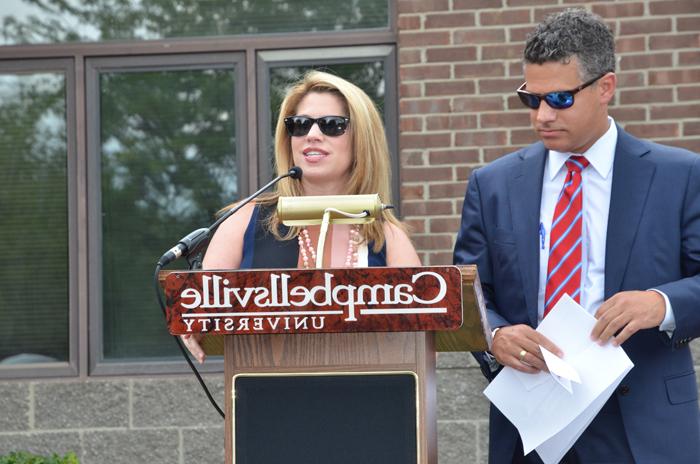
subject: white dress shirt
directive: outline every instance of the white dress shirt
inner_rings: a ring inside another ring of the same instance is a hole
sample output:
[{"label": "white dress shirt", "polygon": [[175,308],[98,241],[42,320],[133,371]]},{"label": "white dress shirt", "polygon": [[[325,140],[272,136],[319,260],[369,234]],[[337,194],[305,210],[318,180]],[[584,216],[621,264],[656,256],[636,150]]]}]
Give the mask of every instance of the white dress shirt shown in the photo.
[{"label": "white dress shirt", "polygon": [[[583,154],[591,164],[582,173],[583,214],[582,219],[582,244],[581,305],[589,314],[594,314],[604,301],[606,242],[615,153],[617,140],[617,129],[613,119],[609,117],[609,127],[605,134],[600,138]],[[540,247],[538,309],[538,321],[542,321],[549,254],[550,230],[557,200],[562,189],[567,173],[565,162],[572,154],[549,150],[545,166],[540,212]],[[671,331],[675,329],[675,322],[669,300],[663,292],[658,292],[663,296],[666,304],[666,314],[660,330]]]}]

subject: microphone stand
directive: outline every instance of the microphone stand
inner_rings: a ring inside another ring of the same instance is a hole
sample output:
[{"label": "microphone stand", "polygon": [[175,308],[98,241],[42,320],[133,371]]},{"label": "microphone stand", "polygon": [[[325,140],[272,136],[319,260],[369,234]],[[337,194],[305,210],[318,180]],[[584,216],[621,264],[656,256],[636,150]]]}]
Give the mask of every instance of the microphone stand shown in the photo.
[{"label": "microphone stand", "polygon": [[[154,276],[154,282],[157,298],[163,315],[167,318],[166,306],[163,300],[159,280],[160,271],[166,265],[184,255],[191,269],[195,268],[198,263],[201,268],[201,260],[196,257],[208,243],[215,230],[227,219],[238,211],[244,206],[282,179],[288,177],[299,180],[303,174],[301,168],[294,166],[286,173],[276,177],[218,218],[215,222],[208,227],[195,230],[184,237],[173,247],[161,256],[156,265]],[[211,404],[224,419],[225,414],[211,394],[198,370],[188,355],[178,335],[174,335],[173,337],[180,351],[199,382]],[[191,262],[190,256],[195,257]]]}]

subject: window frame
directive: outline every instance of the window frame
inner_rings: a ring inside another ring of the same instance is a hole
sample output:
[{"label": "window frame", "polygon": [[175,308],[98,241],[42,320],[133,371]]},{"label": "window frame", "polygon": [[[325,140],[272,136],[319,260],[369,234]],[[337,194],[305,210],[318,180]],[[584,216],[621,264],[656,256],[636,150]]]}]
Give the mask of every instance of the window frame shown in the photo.
[{"label": "window frame", "polygon": [[67,303],[68,317],[68,361],[64,362],[9,365],[0,365],[0,378],[39,378],[78,375],[80,348],[78,302],[80,298],[78,290],[78,283],[81,266],[78,250],[82,232],[79,227],[78,216],[79,193],[84,190],[84,182],[78,172],[79,163],[76,146],[76,68],[73,58],[48,58],[47,59],[22,61],[18,60],[0,60],[0,74],[13,74],[62,73],[65,79],[66,151],[66,191],[67,213],[68,281],[68,299]]},{"label": "window frame", "polygon": [[257,52],[258,114],[257,120],[259,153],[258,160],[258,169],[260,173],[260,183],[274,176],[266,157],[274,142],[272,132],[261,128],[269,128],[270,115],[270,69],[276,67],[313,65],[317,66],[341,64],[364,63],[370,61],[379,61],[383,63],[385,84],[384,105],[384,123],[391,161],[392,179],[392,194],[397,212],[399,207],[398,203],[400,184],[398,172],[399,167],[398,144],[398,83],[396,69],[396,47],[392,45],[367,45],[363,46],[351,46],[261,51]]},{"label": "window frame", "polygon": [[[169,55],[153,55],[142,57],[89,58],[86,62],[86,115],[88,196],[90,200],[87,214],[89,241],[88,252],[89,268],[95,270],[88,275],[90,317],[89,358],[89,374],[97,375],[171,373],[186,372],[189,368],[183,359],[158,358],[151,361],[138,360],[130,361],[109,361],[104,359],[103,318],[104,314],[102,285],[103,279],[101,201],[100,93],[99,82],[100,75],[107,72],[128,73],[160,71],[194,70],[233,67],[235,78],[235,109],[236,145],[239,192],[245,192],[250,188],[246,174],[248,162],[247,135],[245,120],[245,58],[243,53],[225,53]],[[201,370],[205,372],[223,371],[223,359],[211,358]],[[166,250],[153,250],[153,260],[154,268],[159,255]],[[160,311],[154,294],[152,305],[154,311]],[[182,237],[172,237],[173,245]]]}]

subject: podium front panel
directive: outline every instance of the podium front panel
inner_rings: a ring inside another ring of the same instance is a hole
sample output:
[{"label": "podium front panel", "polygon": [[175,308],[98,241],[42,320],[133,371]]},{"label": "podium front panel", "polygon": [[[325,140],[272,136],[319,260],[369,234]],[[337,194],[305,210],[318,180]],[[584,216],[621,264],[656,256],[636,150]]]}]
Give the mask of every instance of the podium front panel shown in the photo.
[{"label": "podium front panel", "polygon": [[298,463],[319,463],[332,462],[336,464],[364,463],[368,464],[417,463],[419,454],[418,435],[419,431],[418,384],[416,374],[412,372],[334,372],[327,374],[320,373],[280,374],[240,374],[233,377],[233,424],[234,460],[235,464]]}]

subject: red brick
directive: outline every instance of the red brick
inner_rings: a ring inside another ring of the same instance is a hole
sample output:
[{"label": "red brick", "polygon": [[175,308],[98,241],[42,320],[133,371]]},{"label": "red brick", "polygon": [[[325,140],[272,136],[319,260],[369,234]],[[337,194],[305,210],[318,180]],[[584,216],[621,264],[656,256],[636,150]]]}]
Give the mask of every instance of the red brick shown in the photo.
[{"label": "red brick", "polygon": [[452,47],[430,48],[426,49],[426,57],[428,62],[449,62],[451,63],[457,61],[472,61],[476,60],[477,54],[477,47],[461,46],[459,47]]},{"label": "red brick", "polygon": [[[472,167],[468,166],[456,166],[455,169],[455,176],[456,180],[460,180],[464,181],[468,180],[469,176],[470,176],[473,169]],[[456,211],[461,211],[461,205],[456,208]]]},{"label": "red brick", "polygon": [[[461,219],[457,217],[450,218],[433,218],[429,219],[429,227],[431,233],[438,233],[443,232],[452,233],[458,231],[461,223]],[[462,181],[460,184],[462,192],[461,197],[464,197],[466,190],[466,184]]]},{"label": "red brick", "polygon": [[455,135],[455,145],[459,147],[476,147],[500,145],[504,145],[507,141],[507,132],[504,130],[492,130],[488,131],[460,132]]},{"label": "red brick", "polygon": [[[426,229],[426,219],[404,219],[403,222],[407,228],[410,235],[417,233],[425,233]],[[403,203],[402,201],[402,214],[403,212]]]},{"label": "red brick", "polygon": [[480,28],[476,29],[461,29],[453,32],[453,43],[458,44],[473,44],[496,43],[503,43],[506,41],[505,30],[502,28],[493,29]]},{"label": "red brick", "polygon": [[650,13],[653,15],[668,15],[692,13],[698,13],[698,4],[697,0],[674,0],[672,1],[661,1],[651,2],[649,5]]},{"label": "red brick", "polygon": [[506,94],[515,93],[517,89],[522,83],[522,78],[509,78],[505,79],[480,79],[478,88],[480,93],[484,94],[495,93],[504,93]]},{"label": "red brick", "polygon": [[700,69],[683,69],[679,70],[655,71],[649,71],[649,85],[655,85],[682,84],[684,83],[693,84],[700,81]]},{"label": "red brick", "polygon": [[416,64],[422,62],[422,51],[419,49],[403,49],[399,51],[399,61],[400,65]]},{"label": "red brick", "polygon": [[426,96],[445,95],[454,95],[475,94],[475,83],[471,80],[453,80],[451,81],[426,83]]},{"label": "red brick", "polygon": [[423,117],[412,117],[402,116],[399,122],[400,132],[420,132],[424,130]]},{"label": "red brick", "polygon": [[544,5],[551,4],[552,0],[507,0],[507,6],[510,7],[527,6],[531,6]]},{"label": "red brick", "polygon": [[618,88],[631,87],[636,87],[645,85],[644,78],[644,73],[640,72],[621,72],[617,74],[617,82]]},{"label": "red brick", "polygon": [[696,153],[700,153],[700,138],[686,138],[679,140],[671,140],[673,141],[666,140],[662,142],[665,144],[670,145],[678,147],[687,149]]},{"label": "red brick", "polygon": [[644,16],[644,4],[640,2],[641,3],[605,3],[592,6],[592,11],[604,18],[614,18],[636,16]]},{"label": "red brick", "polygon": [[425,160],[425,154],[424,150],[407,150],[405,149],[401,151],[400,158],[400,164],[402,167],[415,166],[422,166],[426,165]]},{"label": "red brick", "polygon": [[461,13],[449,12],[447,13],[428,14],[426,17],[425,26],[426,29],[446,28],[467,27],[475,26],[475,13]]},{"label": "red brick", "polygon": [[504,64],[500,62],[482,62],[478,63],[456,64],[453,71],[455,78],[466,77],[501,77],[505,76],[505,71]]},{"label": "red brick", "polygon": [[[521,148],[523,146],[501,146],[503,147],[484,148],[484,161],[488,163],[500,158]],[[522,144],[525,145],[530,145],[528,144]]]},{"label": "red brick", "polygon": [[514,78],[517,77],[522,81],[524,81],[524,75],[523,64],[522,60],[514,60],[508,62],[509,75]]},{"label": "red brick", "polygon": [[421,17],[417,15],[400,15],[398,19],[398,29],[402,31],[407,30],[413,30],[421,28]]},{"label": "red brick", "polygon": [[671,67],[673,64],[673,57],[671,53],[650,53],[646,54],[624,55],[621,58],[620,63],[620,67],[622,70],[655,68],[666,67]]},{"label": "red brick", "polygon": [[609,108],[609,113],[615,120],[623,123],[630,121],[643,121],[647,120],[647,109],[642,107],[618,107],[614,108]]},{"label": "red brick", "polygon": [[620,104],[635,104],[658,103],[667,103],[673,100],[673,88],[647,88],[649,89],[630,90],[626,90],[619,92]]},{"label": "red brick", "polygon": [[420,99],[410,100],[404,99],[400,101],[400,111],[402,115],[411,114],[442,113],[448,113],[450,110],[450,99],[438,99],[432,98],[430,99]]},{"label": "red brick", "polygon": [[433,11],[440,11],[447,10],[449,6],[449,0],[398,0],[398,10],[399,14],[408,13],[428,12]]},{"label": "red brick", "polygon": [[405,217],[414,216],[431,216],[448,215],[453,213],[452,202],[449,200],[433,200],[429,202],[425,201],[408,201],[402,202],[402,213]]},{"label": "red brick", "polygon": [[687,48],[700,48],[700,33],[690,33],[688,34],[679,34],[652,36],[649,40],[649,46],[651,50]]},{"label": "red brick", "polygon": [[424,198],[424,185],[402,185],[400,189],[401,195],[402,200],[415,200]]},{"label": "red brick", "polygon": [[617,39],[615,47],[618,54],[627,53],[637,52],[641,52],[646,50],[646,37],[623,37]]},{"label": "red brick", "polygon": [[646,35],[652,33],[670,32],[672,29],[672,22],[671,18],[655,18],[651,19],[644,19],[626,20],[620,21],[619,36],[632,35]]},{"label": "red brick", "polygon": [[539,23],[545,19],[548,16],[552,14],[558,13],[564,10],[565,8],[558,6],[555,7],[537,8],[534,11],[534,16],[533,20],[535,23]]},{"label": "red brick", "polygon": [[420,83],[403,83],[399,85],[399,90],[400,98],[404,98],[419,97],[423,96],[422,92],[422,88]]},{"label": "red brick", "polygon": [[698,86],[692,86],[676,87],[677,96],[678,101],[684,101],[699,100],[700,90],[700,85]]},{"label": "red brick", "polygon": [[477,97],[455,97],[453,100],[453,112],[467,112],[494,111],[499,111],[503,110],[503,99],[499,96],[490,96],[488,97],[481,96]]},{"label": "red brick", "polygon": [[477,116],[474,114],[459,114],[457,115],[450,115],[428,116],[427,119],[427,130],[431,131],[434,130],[444,130],[467,129],[477,128]]},{"label": "red brick", "polygon": [[400,47],[422,47],[436,45],[448,45],[450,42],[450,31],[437,31],[415,32],[400,32],[399,34],[399,38],[398,42]]},{"label": "red brick", "polygon": [[479,153],[478,149],[450,149],[448,150],[432,150],[428,153],[429,163],[430,165],[443,164],[469,163],[475,163],[479,162]]},{"label": "red brick", "polygon": [[700,113],[700,103],[695,104],[678,104],[660,107],[653,107],[651,110],[651,120],[668,119],[697,118]]},{"label": "red brick", "polygon": [[687,121],[683,123],[683,136],[691,136],[695,135],[700,136],[700,121]]},{"label": "red brick", "polygon": [[537,141],[538,141],[538,136],[532,128],[527,129],[523,129],[511,130],[511,134],[510,143],[514,145],[528,145]]},{"label": "red brick", "polygon": [[402,149],[422,148],[445,147],[451,146],[451,133],[429,133],[425,134],[400,134],[400,145]]},{"label": "red brick", "polygon": [[450,183],[446,183],[434,184],[429,185],[429,190],[428,197],[432,199],[451,198],[463,198],[465,193],[465,186],[464,182],[454,182]]},{"label": "red brick", "polygon": [[679,32],[688,31],[696,31],[700,30],[700,16],[694,16],[690,17],[676,17],[676,27]]},{"label": "red brick", "polygon": [[488,45],[482,46],[482,60],[512,59],[521,58],[523,57],[524,44],[517,44],[513,45]]},{"label": "red brick", "polygon": [[522,102],[517,95],[516,95],[514,91],[512,95],[507,95],[506,100],[507,100],[506,109],[509,110],[525,110],[526,108]]},{"label": "red brick", "polygon": [[449,78],[451,73],[449,65],[444,64],[442,65],[425,65],[401,66],[399,72],[401,81],[408,81],[417,80],[419,81],[427,79],[444,79]]},{"label": "red brick", "polygon": [[406,167],[401,170],[401,180],[404,182],[418,182],[441,181],[452,181],[452,169],[449,167],[424,167]]},{"label": "red brick", "polygon": [[524,27],[513,27],[509,28],[509,42],[525,42],[527,35],[531,33],[535,29],[531,26],[526,26]]},{"label": "red brick", "polygon": [[488,8],[502,8],[502,0],[454,0],[454,4],[453,6],[454,10],[478,10]]},{"label": "red brick", "polygon": [[480,128],[484,129],[493,128],[500,128],[504,127],[508,128],[529,126],[530,123],[529,118],[529,114],[525,112],[503,112],[499,113],[488,113],[480,114]]},{"label": "red brick", "polygon": [[532,22],[531,13],[530,9],[519,9],[513,10],[507,9],[507,10],[480,12],[479,15],[479,22],[482,26],[509,25],[527,23]]},{"label": "red brick", "polygon": [[679,52],[678,59],[678,64],[681,66],[689,66],[696,65],[694,66],[700,65],[700,50],[693,51]]},{"label": "red brick", "polygon": [[[438,252],[428,253],[426,259],[427,265],[439,266],[440,265],[451,265],[453,262],[453,255],[452,251],[446,251],[444,252]],[[450,246],[450,250],[454,247]]]},{"label": "red brick", "polygon": [[653,123],[649,124],[625,124],[625,130],[639,137],[647,138],[666,137],[680,137],[680,129],[678,123],[666,123],[662,124],[658,123]]}]

